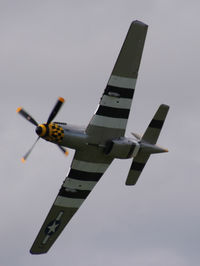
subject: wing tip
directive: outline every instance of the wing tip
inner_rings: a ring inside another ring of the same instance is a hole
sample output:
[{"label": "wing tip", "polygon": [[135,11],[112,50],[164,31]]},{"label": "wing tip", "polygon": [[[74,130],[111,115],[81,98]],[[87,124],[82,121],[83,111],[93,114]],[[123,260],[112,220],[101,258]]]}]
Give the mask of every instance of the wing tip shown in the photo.
[{"label": "wing tip", "polygon": [[147,28],[148,28],[148,25],[147,24],[143,22],[138,20],[133,20],[135,21],[132,21],[131,25],[136,25],[141,26]]},{"label": "wing tip", "polygon": [[44,250],[34,249],[33,247],[29,250],[30,254],[35,255],[39,255],[47,253],[48,250]]}]

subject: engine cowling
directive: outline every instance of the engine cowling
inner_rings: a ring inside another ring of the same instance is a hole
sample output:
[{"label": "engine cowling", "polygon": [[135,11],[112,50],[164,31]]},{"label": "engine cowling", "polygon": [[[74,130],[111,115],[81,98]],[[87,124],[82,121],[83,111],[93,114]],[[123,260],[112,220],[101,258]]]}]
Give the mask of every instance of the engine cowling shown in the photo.
[{"label": "engine cowling", "polygon": [[120,138],[120,139],[109,141],[106,146],[105,153],[110,156],[114,158],[124,159],[131,158],[135,157],[136,156],[138,152],[140,147],[139,143],[134,141],[130,139],[124,138]]}]

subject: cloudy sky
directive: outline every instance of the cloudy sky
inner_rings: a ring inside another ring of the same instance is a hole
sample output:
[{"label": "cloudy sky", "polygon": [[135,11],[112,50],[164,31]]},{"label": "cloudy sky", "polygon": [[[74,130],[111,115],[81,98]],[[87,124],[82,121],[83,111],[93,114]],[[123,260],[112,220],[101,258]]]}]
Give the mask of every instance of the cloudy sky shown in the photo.
[{"label": "cloudy sky", "polygon": [[[69,265],[84,266],[134,266],[199,266],[200,232],[199,228],[200,220],[199,204],[200,200],[199,152],[200,112],[199,99],[200,25],[199,18],[200,2],[195,0],[103,0],[99,1],[29,0],[0,0],[0,108],[1,120],[0,157],[1,161],[0,196],[1,217],[0,222],[0,265],[41,266]],[[56,119],[79,125],[87,125],[99,101],[131,22],[136,19],[145,22],[149,27],[132,108],[127,129],[127,137],[132,131],[142,134],[158,107],[162,103],[169,104],[171,108],[158,143],[169,149],[170,153],[152,156],[135,187],[126,187],[125,182],[131,161],[115,160],[87,200],[48,253],[44,255],[34,256],[29,254],[29,250],[51,206],[68,171],[74,152],[70,149],[70,156],[66,159],[54,145],[41,140],[36,147],[26,164],[21,164],[20,159],[33,143],[36,137],[33,126],[16,114],[16,107],[22,106],[33,115],[38,122],[45,122],[57,98],[61,96],[65,98],[66,102]]]}]

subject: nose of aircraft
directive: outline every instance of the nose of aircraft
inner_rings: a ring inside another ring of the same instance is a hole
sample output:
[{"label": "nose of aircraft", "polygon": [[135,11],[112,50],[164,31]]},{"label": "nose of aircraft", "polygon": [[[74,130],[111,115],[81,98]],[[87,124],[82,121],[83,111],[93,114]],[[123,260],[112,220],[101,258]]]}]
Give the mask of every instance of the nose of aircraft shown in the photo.
[{"label": "nose of aircraft", "polygon": [[37,126],[35,130],[36,133],[40,136],[42,133],[42,127],[41,126]]},{"label": "nose of aircraft", "polygon": [[43,124],[41,124],[37,126],[35,132],[36,130],[37,135],[41,137],[47,136],[46,135],[49,131],[47,125]]},{"label": "nose of aircraft", "polygon": [[39,135],[39,137],[42,133],[42,127],[41,126],[37,126],[35,132],[36,130],[37,135]]},{"label": "nose of aircraft", "polygon": [[59,143],[61,142],[64,137],[64,131],[62,127],[55,123],[51,123],[49,124],[41,124],[36,127],[35,131],[38,136],[43,138],[48,141]]}]

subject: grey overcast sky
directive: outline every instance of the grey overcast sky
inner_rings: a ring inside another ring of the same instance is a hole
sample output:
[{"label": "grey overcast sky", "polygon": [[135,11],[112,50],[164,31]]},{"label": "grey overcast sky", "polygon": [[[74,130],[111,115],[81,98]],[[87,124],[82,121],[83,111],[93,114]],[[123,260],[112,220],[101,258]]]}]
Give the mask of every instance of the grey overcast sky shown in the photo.
[{"label": "grey overcast sky", "polygon": [[[200,259],[200,213],[199,209],[200,195],[199,156],[200,108],[199,104],[200,26],[199,18],[200,2],[195,0],[100,0],[71,1],[57,0],[0,0],[0,112],[1,116],[0,161],[0,208],[1,212],[0,227],[0,264],[4,266],[18,265],[23,266],[43,265],[108,266],[198,266]],[[131,22],[136,19],[145,22],[149,27],[126,135],[130,137],[130,132],[143,133],[157,108],[162,103],[169,104],[171,108],[158,143],[169,149],[170,153],[152,156],[145,168],[136,186],[126,188],[125,183],[131,161],[115,160],[111,166],[49,252],[45,255],[34,256],[29,254],[29,250],[48,212],[69,169],[74,152],[70,149],[70,156],[66,159],[54,145],[41,140],[35,148],[26,164],[21,164],[20,159],[33,143],[36,138],[34,127],[14,112],[18,106],[22,106],[40,122],[45,122],[57,98],[61,96],[65,98],[66,102],[55,120],[81,125],[87,125],[99,101]]]}]

